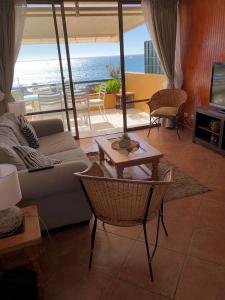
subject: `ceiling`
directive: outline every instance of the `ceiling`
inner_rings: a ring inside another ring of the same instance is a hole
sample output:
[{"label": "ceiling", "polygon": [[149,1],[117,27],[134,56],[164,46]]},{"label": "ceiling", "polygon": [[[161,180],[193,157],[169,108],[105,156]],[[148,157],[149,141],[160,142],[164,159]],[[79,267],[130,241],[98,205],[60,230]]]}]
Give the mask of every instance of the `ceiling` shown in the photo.
[{"label": "ceiling", "polygon": [[[118,7],[116,2],[112,2],[105,4],[98,2],[93,3],[87,2],[82,4],[75,1],[65,4],[65,17],[69,42],[73,43],[78,42],[119,42]],[[27,13],[23,38],[23,44],[34,44],[55,43],[56,41],[53,13],[51,5],[28,5]],[[144,17],[142,11],[141,6],[137,5],[123,5],[123,25],[124,33],[144,23]],[[60,40],[64,41],[63,27],[60,6],[56,5],[55,7],[58,31]]]}]

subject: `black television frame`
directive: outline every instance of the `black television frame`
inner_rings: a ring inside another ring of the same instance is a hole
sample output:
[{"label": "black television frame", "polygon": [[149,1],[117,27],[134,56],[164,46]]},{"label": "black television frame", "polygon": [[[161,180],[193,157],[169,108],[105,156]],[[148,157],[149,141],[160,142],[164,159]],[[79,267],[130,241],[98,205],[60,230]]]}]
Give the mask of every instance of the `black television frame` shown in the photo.
[{"label": "black television frame", "polygon": [[212,102],[212,89],[213,83],[214,69],[216,64],[219,64],[224,66],[224,70],[225,68],[225,62],[213,62],[212,70],[211,75],[211,79],[210,92],[209,105],[214,108],[216,108],[218,112],[225,113],[225,105],[223,106],[224,105],[219,105]]}]

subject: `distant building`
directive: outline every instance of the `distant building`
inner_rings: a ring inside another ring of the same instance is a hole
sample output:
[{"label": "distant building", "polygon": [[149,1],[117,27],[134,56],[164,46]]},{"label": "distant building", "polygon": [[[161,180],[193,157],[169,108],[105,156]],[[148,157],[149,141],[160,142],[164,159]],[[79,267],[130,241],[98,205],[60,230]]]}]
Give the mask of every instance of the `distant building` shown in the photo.
[{"label": "distant building", "polygon": [[145,69],[145,73],[162,74],[164,74],[164,71],[160,62],[157,56],[155,49],[154,49],[152,41],[151,40],[149,41],[145,41],[144,44],[144,51]]}]

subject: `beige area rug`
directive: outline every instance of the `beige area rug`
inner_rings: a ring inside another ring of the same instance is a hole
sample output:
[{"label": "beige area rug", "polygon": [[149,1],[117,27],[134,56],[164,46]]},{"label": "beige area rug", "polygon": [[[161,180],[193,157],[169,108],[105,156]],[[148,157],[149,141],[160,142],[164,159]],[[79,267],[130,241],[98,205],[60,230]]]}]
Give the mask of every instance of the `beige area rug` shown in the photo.
[{"label": "beige area rug", "polygon": [[[160,158],[159,171],[159,178],[162,178],[163,175],[166,170],[172,167],[174,168],[174,182],[167,192],[165,199],[165,201],[168,201],[177,199],[191,196],[209,191],[209,188],[200,183],[199,181],[194,178],[190,176],[174,164],[164,158],[162,158],[161,160]],[[99,155],[98,152],[89,152],[87,154],[89,158],[92,162],[97,161],[98,163],[99,159]],[[110,173],[109,172],[103,164],[103,168],[106,177],[111,177]],[[151,168],[150,166],[147,167]]]}]

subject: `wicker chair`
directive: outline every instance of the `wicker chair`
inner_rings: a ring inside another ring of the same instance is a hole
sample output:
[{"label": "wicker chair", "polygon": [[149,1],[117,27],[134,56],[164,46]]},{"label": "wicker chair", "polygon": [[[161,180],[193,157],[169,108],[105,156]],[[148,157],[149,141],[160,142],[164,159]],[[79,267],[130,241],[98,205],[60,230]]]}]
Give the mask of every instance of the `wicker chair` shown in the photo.
[{"label": "wicker chair", "polygon": [[[80,182],[93,213],[94,217],[94,222],[91,240],[91,249],[89,263],[89,268],[91,268],[94,248],[96,228],[98,219],[107,224],[124,227],[143,225],[150,276],[153,282],[153,273],[151,263],[157,247],[158,242],[160,219],[166,235],[168,235],[163,219],[163,198],[169,186],[172,182],[173,173],[171,169],[165,173],[163,181],[147,181],[131,180],[108,178],[104,177],[103,171],[97,163],[95,163],[88,169],[81,173],[75,173],[76,176],[80,177]],[[158,216],[157,229],[155,244],[152,254],[150,256],[146,227],[146,223],[156,216]]]},{"label": "wicker chair", "polygon": [[164,118],[171,119],[175,120],[175,124],[177,132],[178,138],[180,138],[179,131],[179,125],[181,125],[181,120],[183,116],[183,106],[187,99],[187,95],[185,91],[181,89],[177,89],[173,88],[175,89],[164,89],[159,91],[155,93],[147,103],[149,105],[150,113],[150,126],[148,134],[149,137],[152,125],[160,122],[160,118]]}]

